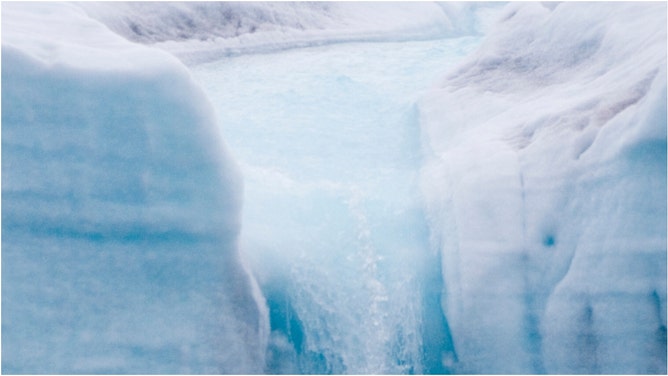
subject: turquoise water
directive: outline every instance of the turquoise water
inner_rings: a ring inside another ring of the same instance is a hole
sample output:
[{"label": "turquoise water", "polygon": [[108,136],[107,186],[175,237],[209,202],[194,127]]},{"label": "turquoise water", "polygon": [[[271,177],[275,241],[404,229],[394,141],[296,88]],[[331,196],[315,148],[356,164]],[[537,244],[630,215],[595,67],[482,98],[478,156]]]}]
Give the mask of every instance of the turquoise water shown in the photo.
[{"label": "turquoise water", "polygon": [[227,58],[191,68],[197,80],[202,84],[218,113],[223,136],[241,168],[245,182],[241,244],[242,255],[260,284],[269,308],[272,331],[267,356],[268,373],[447,373],[449,364],[457,358],[440,304],[442,281],[439,255],[429,247],[429,232],[424,217],[417,179],[421,161],[419,118],[415,103],[424,91],[436,84],[443,73],[477,45],[478,38],[469,38],[393,43],[361,43],[339,44]]}]

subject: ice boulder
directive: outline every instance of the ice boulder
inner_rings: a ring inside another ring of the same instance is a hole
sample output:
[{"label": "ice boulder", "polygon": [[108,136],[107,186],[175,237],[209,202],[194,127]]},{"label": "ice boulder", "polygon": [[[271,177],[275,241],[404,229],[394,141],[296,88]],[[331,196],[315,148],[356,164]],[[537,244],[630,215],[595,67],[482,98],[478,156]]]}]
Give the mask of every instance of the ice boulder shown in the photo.
[{"label": "ice boulder", "polygon": [[211,107],[182,64],[167,53],[128,42],[85,14],[79,7],[63,3],[2,3],[2,373],[254,373],[263,371],[267,318],[262,298],[238,257],[237,240],[240,224],[241,178],[224,145]]},{"label": "ice boulder", "polygon": [[452,71],[419,104],[425,159],[421,181],[431,228],[432,245],[441,251],[444,285],[442,304],[450,326],[457,358],[456,371],[468,373],[666,373],[666,3],[510,3],[478,51]]}]

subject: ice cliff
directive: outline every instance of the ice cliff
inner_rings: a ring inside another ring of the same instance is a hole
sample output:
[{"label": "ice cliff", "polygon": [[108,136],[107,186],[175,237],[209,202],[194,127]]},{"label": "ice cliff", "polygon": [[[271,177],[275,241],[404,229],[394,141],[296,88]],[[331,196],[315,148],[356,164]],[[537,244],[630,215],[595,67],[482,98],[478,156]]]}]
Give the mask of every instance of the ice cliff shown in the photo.
[{"label": "ice cliff", "polygon": [[505,373],[666,373],[666,3],[569,3],[551,4],[509,4],[479,50],[456,68],[420,103],[425,163],[422,172],[422,185],[432,231],[432,245],[441,251],[444,287],[442,305],[452,331],[460,372]]},{"label": "ice cliff", "polygon": [[262,371],[266,338],[267,313],[250,277],[240,263],[236,243],[239,230],[241,178],[225,149],[210,104],[179,61],[162,51],[127,42],[76,7],[61,3],[2,3],[2,372],[7,373],[250,373]]}]

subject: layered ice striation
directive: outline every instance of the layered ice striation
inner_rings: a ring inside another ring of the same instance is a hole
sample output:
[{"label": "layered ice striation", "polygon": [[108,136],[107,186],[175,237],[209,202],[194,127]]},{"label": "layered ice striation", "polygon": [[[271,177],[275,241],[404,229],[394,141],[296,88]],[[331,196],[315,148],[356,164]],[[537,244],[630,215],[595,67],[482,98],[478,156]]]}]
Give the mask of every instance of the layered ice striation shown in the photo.
[{"label": "layered ice striation", "polygon": [[448,319],[459,361],[456,371],[470,373],[666,373],[666,3],[529,3],[508,5],[481,47],[441,82],[420,104],[423,147],[427,160],[422,170],[422,184],[432,235],[432,245],[442,253],[444,288],[443,309]]},{"label": "layered ice striation", "polygon": [[127,42],[74,6],[66,4],[3,3],[2,14],[2,373],[253,373],[263,370],[267,317],[265,306],[239,259],[237,245],[240,223],[241,177],[224,146],[210,104],[182,64],[167,53]]}]

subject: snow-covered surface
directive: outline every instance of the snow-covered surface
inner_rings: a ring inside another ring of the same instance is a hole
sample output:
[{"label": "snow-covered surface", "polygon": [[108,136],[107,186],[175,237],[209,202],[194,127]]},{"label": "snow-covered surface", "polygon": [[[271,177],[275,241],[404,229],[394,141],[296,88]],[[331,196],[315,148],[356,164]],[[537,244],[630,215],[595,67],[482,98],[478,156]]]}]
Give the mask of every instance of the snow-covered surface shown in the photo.
[{"label": "snow-covered surface", "polygon": [[240,224],[241,178],[223,144],[211,106],[184,66],[175,58],[162,51],[127,42],[76,7],[61,3],[2,3],[2,373],[245,373],[263,370],[267,315],[264,303],[238,258],[237,241]]},{"label": "snow-covered surface", "polygon": [[489,25],[490,9],[498,8],[498,4],[489,3],[427,2],[184,2],[159,3],[123,2],[83,2],[78,4],[90,15],[106,24],[111,29],[133,41],[155,45],[173,53],[186,62],[193,63],[218,59],[225,56],[249,53],[278,51],[288,48],[357,41],[373,41],[429,39],[479,34]]},{"label": "snow-covered surface", "polygon": [[442,251],[445,292],[443,305],[452,333],[462,372],[505,373],[666,373],[666,3],[563,3],[549,7],[536,3],[509,4],[481,47],[441,82],[420,104],[424,152],[428,156],[421,176],[432,233],[432,243]]}]

